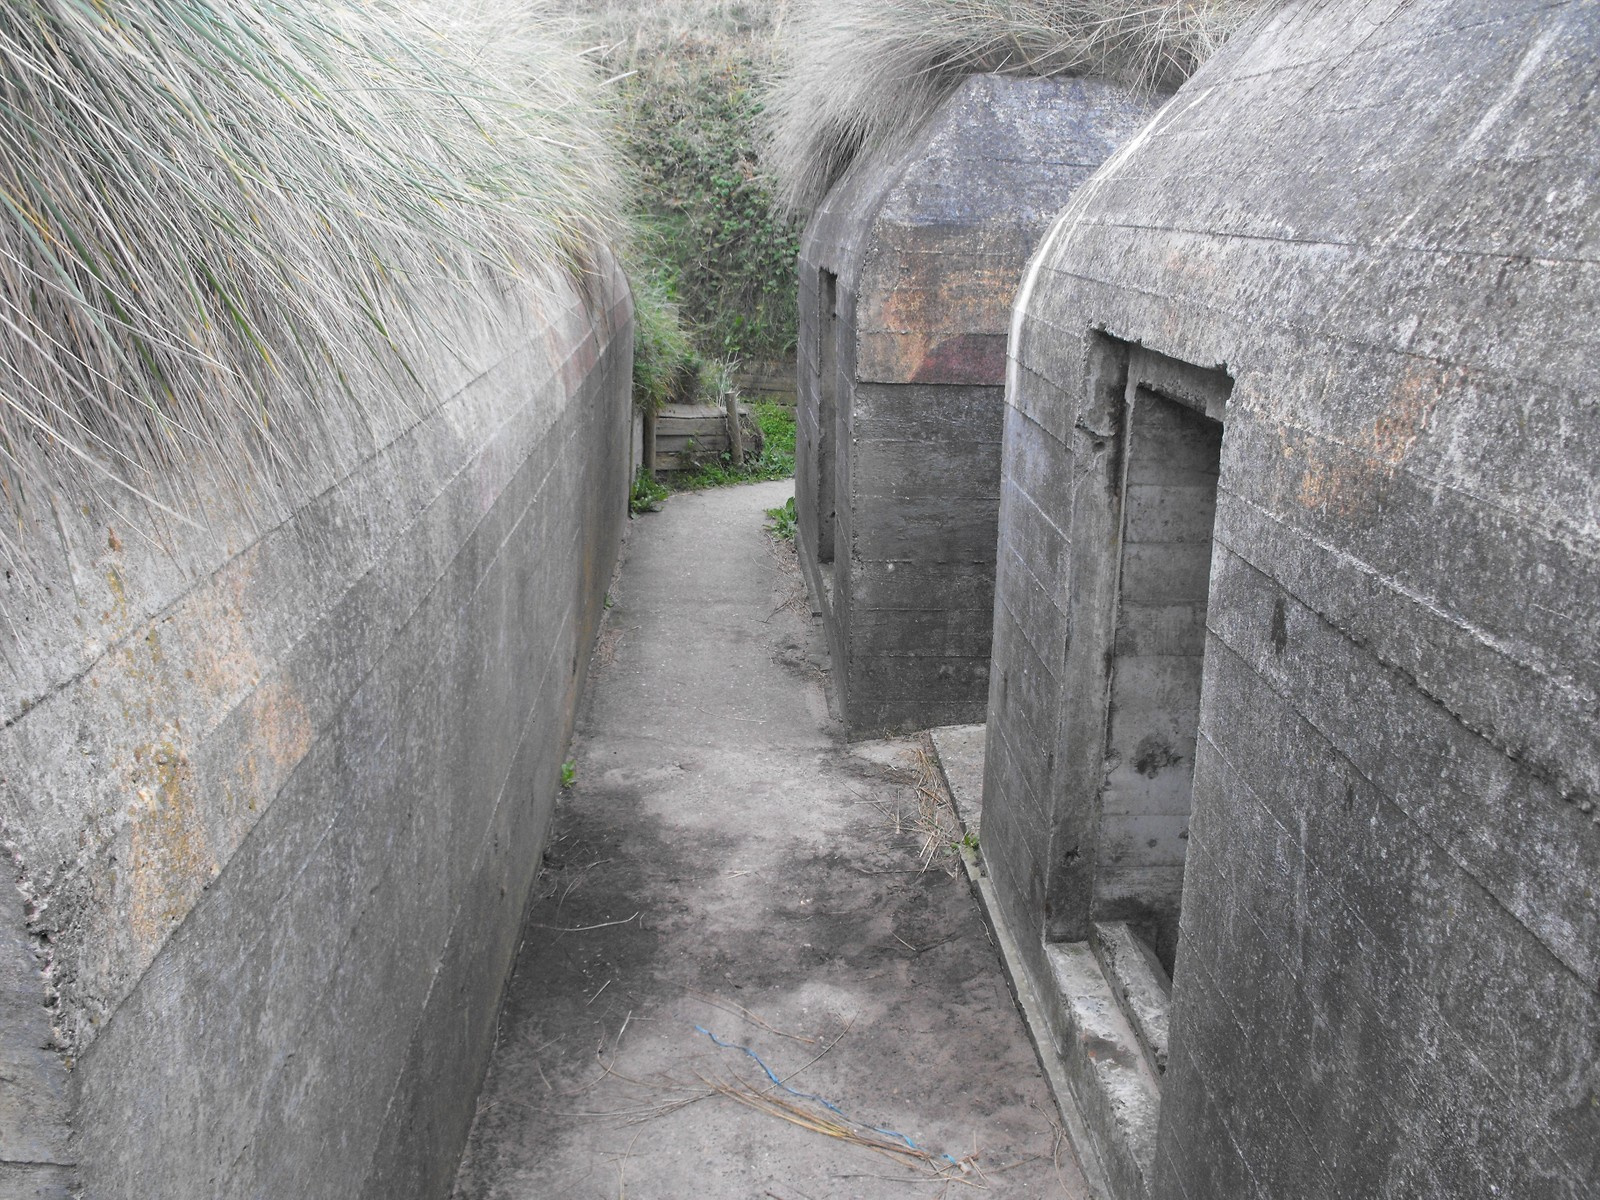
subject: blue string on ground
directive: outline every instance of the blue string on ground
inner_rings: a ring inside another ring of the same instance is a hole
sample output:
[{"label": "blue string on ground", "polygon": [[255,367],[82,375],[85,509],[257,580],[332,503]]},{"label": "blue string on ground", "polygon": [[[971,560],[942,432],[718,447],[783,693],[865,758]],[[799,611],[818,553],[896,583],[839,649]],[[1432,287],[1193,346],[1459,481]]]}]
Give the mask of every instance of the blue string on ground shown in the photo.
[{"label": "blue string on ground", "polygon": [[[771,1068],[750,1047],[721,1040],[715,1033],[697,1024],[694,1029],[706,1035],[719,1048],[740,1050],[756,1062],[774,1085],[799,1098],[820,1104],[850,1124],[901,1142],[912,1151],[922,1154],[934,1154],[902,1133],[855,1120],[843,1112],[837,1105],[823,1097],[793,1088],[775,1074]],[[946,1153],[936,1155],[959,1167],[958,1161]]]}]

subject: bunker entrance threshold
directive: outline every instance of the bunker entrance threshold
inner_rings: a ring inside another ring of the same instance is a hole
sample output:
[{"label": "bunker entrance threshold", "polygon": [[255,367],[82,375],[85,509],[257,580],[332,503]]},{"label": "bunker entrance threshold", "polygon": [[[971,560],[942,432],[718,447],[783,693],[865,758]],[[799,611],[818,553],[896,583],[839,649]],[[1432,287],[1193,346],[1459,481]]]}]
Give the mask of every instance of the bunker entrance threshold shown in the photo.
[{"label": "bunker entrance threshold", "polygon": [[[1118,1200],[1145,1196],[1153,1167],[1162,1078],[1167,1067],[1171,978],[1177,955],[1194,765],[1200,738],[1211,561],[1225,412],[1233,381],[1224,372],[1196,367],[1100,334],[1091,339],[1087,381],[1091,422],[1077,457],[1084,473],[1072,519],[1073,634],[1064,675],[1080,693],[1064,710],[1061,748],[1066,765],[1052,818],[1052,864],[1041,948],[1016,946],[979,860],[970,863],[974,884],[1003,946],[1015,991],[1064,1112],[1075,1111],[1083,1123],[1075,1133],[1089,1175]],[[982,725],[932,730],[932,740],[970,840],[980,842],[984,741]]]}]

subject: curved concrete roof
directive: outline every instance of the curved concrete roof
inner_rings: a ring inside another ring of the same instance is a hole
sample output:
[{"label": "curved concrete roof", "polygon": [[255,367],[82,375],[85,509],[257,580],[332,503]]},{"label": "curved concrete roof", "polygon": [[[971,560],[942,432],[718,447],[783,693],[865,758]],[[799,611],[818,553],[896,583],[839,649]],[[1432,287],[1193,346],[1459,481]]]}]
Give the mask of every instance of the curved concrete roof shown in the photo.
[{"label": "curved concrete roof", "polygon": [[1155,111],[1156,101],[1100,78],[1027,79],[974,74],[963,83],[903,145],[863,155],[817,209],[802,240],[801,258],[835,273],[844,289],[859,295],[857,379],[876,382],[998,383],[1003,374],[1005,333],[1011,300],[1028,258],[1045,228],[1076,188]]}]

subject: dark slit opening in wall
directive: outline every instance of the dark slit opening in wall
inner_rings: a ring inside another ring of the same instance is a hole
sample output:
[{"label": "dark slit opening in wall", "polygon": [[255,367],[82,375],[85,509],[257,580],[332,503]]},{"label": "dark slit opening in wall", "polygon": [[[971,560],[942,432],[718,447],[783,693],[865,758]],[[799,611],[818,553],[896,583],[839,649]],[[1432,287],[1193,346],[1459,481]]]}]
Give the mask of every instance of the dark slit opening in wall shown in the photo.
[{"label": "dark slit opening in wall", "polygon": [[837,512],[835,467],[837,438],[838,348],[837,276],[830,271],[819,271],[818,305],[819,357],[819,398],[817,436],[816,506],[817,520],[817,563],[826,564],[833,562]]}]

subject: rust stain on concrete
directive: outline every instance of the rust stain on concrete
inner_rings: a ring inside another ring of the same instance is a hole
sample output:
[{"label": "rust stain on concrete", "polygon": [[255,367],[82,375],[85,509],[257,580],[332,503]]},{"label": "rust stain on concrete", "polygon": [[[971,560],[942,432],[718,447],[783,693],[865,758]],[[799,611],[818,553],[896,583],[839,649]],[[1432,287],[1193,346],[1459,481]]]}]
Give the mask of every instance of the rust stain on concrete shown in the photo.
[{"label": "rust stain on concrete", "polygon": [[979,384],[1002,385],[1005,379],[1006,339],[1004,335],[969,333],[934,341],[925,348],[922,359],[911,376],[911,382],[922,384]]},{"label": "rust stain on concrete", "polygon": [[[1021,275],[1015,264],[975,256],[920,253],[898,261],[892,278],[877,280],[879,286],[864,291],[857,323],[859,334],[857,378],[875,382],[996,383],[1003,379],[1003,344],[1008,328],[1011,299]],[[992,353],[963,354],[963,347],[983,345],[996,336],[1002,344],[997,376]]]},{"label": "rust stain on concrete", "polygon": [[[126,825],[110,872],[127,900],[121,923],[137,964],[149,961],[215,878],[286,778],[314,742],[313,720],[300,694],[281,678],[260,679],[269,666],[261,661],[248,620],[249,579],[240,572],[190,595],[182,621],[153,623],[118,656],[111,682],[121,697],[127,740],[118,754]],[[235,704],[243,735],[237,750],[198,776],[194,764],[211,732]]]},{"label": "rust stain on concrete", "polygon": [[276,679],[263,683],[244,702],[242,707],[253,736],[231,771],[221,805],[226,825],[226,853],[231,853],[280,789],[283,782],[309,751],[315,739],[315,726],[303,700],[288,684]]},{"label": "rust stain on concrete", "polygon": [[1357,442],[1392,474],[1405,460],[1428,425],[1442,395],[1460,385],[1462,374],[1457,368],[1446,367],[1432,361],[1414,360],[1408,363],[1383,410],[1371,424],[1362,430]]},{"label": "rust stain on concrete", "polygon": [[177,730],[168,730],[165,738],[142,747],[136,755],[136,800],[130,813],[128,883],[131,903],[127,922],[136,944],[147,955],[154,952],[172,929],[186,916],[199,894],[218,872],[194,785],[193,773]]},{"label": "rust stain on concrete", "polygon": [[1384,491],[1408,459],[1431,420],[1442,396],[1461,384],[1461,371],[1434,362],[1414,361],[1407,365],[1376,417],[1360,428],[1348,443],[1306,444],[1296,500],[1306,509],[1331,512],[1349,518],[1374,515],[1382,506]]},{"label": "rust stain on concrete", "polygon": [[249,610],[249,580],[243,571],[231,572],[223,587],[206,588],[195,594],[181,625],[189,641],[187,651],[193,681],[213,703],[225,703],[254,687],[262,674],[262,665],[255,649],[255,640],[245,613]]},{"label": "rust stain on concrete", "polygon": [[311,720],[304,703],[297,693],[281,680],[274,680],[260,686],[250,700],[260,744],[280,775],[295,766],[309,750],[314,734]]}]

